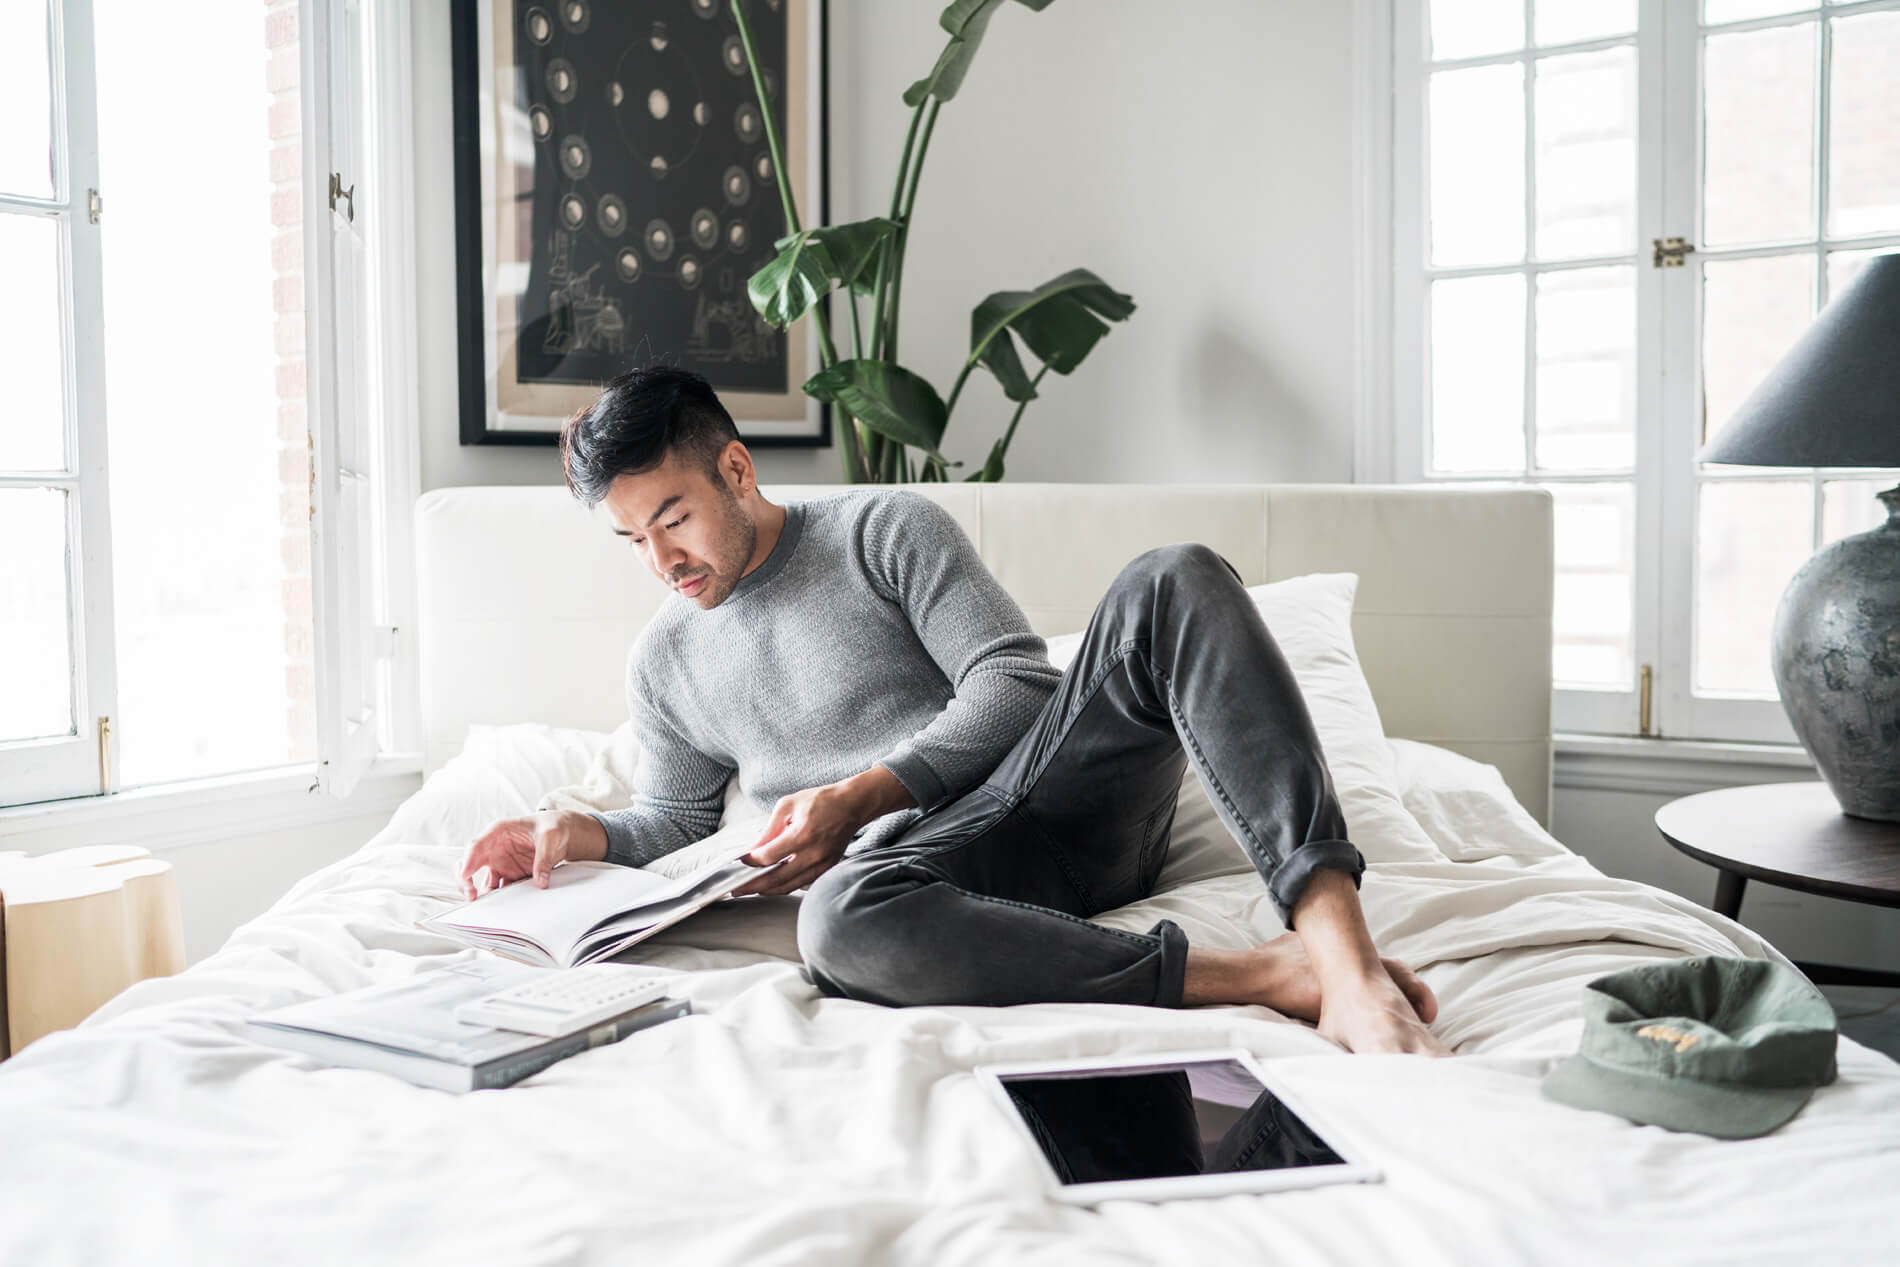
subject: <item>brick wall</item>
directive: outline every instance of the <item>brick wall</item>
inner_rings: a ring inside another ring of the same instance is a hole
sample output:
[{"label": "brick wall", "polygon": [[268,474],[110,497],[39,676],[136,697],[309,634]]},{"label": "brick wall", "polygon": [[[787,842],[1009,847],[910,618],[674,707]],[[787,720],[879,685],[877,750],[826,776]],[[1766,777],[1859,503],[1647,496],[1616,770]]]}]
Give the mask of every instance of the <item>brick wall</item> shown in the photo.
[{"label": "brick wall", "polygon": [[297,0],[265,0],[266,81],[269,97],[273,293],[279,459],[279,531],[284,619],[286,714],[290,762],[316,759],[316,735],[309,521],[311,505],[311,446],[306,417],[303,270],[299,19]]}]

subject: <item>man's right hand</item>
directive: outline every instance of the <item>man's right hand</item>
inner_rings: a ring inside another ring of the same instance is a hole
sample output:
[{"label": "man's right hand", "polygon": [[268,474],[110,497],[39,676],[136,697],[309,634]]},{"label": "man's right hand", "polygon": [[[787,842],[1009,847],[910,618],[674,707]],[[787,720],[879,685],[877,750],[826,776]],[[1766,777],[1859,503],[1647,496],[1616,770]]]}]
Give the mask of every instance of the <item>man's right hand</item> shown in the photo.
[{"label": "man's right hand", "polygon": [[[464,898],[471,901],[490,889],[532,876],[537,887],[547,888],[552,869],[562,861],[600,861],[606,858],[607,840],[604,828],[592,815],[575,811],[543,811],[532,815],[498,821],[469,846],[459,870],[458,880]],[[489,872],[490,883],[478,889],[474,876],[485,867]]]}]

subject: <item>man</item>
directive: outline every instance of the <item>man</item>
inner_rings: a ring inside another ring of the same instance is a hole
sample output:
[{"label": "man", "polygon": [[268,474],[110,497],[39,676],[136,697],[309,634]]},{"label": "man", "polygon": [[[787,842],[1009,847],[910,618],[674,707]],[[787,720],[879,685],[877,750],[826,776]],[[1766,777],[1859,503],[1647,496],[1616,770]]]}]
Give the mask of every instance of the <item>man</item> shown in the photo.
[{"label": "man", "polygon": [[[754,803],[774,806],[749,861],[773,868],[739,891],[778,894],[809,886],[798,913],[800,954],[821,992],[889,1004],[1097,1001],[1170,1006],[1255,1002],[1307,1021],[1350,1050],[1450,1054],[1428,1029],[1437,1001],[1409,967],[1376,954],[1357,896],[1365,859],[1350,842],[1310,717],[1291,672],[1231,566],[1204,545],[1163,546],[1131,561],[1096,609],[1072,666],[1058,674],[1016,602],[997,584],[949,513],[911,490],[859,490],[779,507],[760,496],[751,457],[710,386],[689,371],[660,367],[625,372],[563,429],[562,456],[570,490],[606,515],[649,570],[675,591],[634,642],[626,687],[640,757],[631,807],[608,813],[547,812],[498,823],[471,845],[460,870],[463,894],[473,900],[481,868],[498,884],[532,877],[540,887],[564,859],[641,865],[715,831],[731,775]],[[1088,919],[1151,893],[1165,853],[1180,781],[1191,753],[1227,828],[1251,855],[1289,932],[1244,952],[1192,947],[1172,920],[1136,935]]]}]

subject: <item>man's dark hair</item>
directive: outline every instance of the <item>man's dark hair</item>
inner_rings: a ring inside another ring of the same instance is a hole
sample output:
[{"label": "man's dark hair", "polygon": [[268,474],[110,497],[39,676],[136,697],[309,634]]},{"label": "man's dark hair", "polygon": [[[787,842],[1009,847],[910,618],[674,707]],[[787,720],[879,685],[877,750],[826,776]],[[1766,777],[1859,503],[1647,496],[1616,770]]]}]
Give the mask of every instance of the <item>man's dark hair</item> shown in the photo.
[{"label": "man's dark hair", "polygon": [[603,500],[615,479],[624,474],[637,474],[659,467],[672,452],[684,463],[698,463],[717,487],[726,489],[718,461],[729,444],[740,438],[728,412],[703,376],[677,367],[655,366],[627,370],[608,383],[595,403],[576,412],[563,427],[559,441],[567,486],[589,508]]}]

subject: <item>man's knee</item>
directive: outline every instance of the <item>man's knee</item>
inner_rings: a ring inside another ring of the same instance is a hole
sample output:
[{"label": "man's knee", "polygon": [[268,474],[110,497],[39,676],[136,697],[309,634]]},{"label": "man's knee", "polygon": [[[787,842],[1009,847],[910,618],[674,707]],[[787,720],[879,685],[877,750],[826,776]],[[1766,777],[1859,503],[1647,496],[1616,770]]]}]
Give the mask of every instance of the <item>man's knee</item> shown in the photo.
[{"label": "man's knee", "polygon": [[1117,578],[1111,591],[1150,592],[1160,586],[1177,586],[1195,594],[1215,589],[1241,585],[1239,574],[1224,557],[1207,545],[1199,543],[1178,543],[1147,549],[1129,562]]},{"label": "man's knee", "polygon": [[903,958],[903,951],[877,930],[890,922],[883,915],[875,869],[845,861],[819,877],[803,894],[797,918],[797,941],[800,953],[815,985],[827,995],[888,1003],[888,971],[879,971],[896,958]]}]

